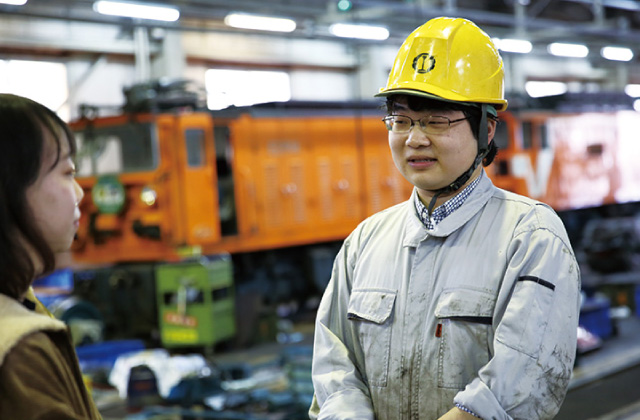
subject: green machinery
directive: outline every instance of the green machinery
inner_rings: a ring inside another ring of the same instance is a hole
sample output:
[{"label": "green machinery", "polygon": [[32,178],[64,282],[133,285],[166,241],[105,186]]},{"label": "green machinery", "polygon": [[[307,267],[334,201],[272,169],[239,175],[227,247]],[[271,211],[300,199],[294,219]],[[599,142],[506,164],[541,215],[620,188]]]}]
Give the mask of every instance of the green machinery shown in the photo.
[{"label": "green machinery", "polygon": [[236,333],[232,263],[230,258],[224,256],[192,262],[185,262],[165,264],[156,267],[156,296],[161,340],[163,347],[169,348],[184,347],[210,346],[233,337]]}]

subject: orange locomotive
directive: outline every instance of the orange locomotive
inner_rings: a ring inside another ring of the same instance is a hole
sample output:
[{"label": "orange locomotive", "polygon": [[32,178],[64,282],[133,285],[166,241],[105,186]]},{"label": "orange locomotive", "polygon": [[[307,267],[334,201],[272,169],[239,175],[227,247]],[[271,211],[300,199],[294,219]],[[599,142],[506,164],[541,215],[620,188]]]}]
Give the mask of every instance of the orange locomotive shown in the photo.
[{"label": "orange locomotive", "polygon": [[[128,115],[72,122],[79,140],[78,179],[88,197],[82,202],[83,220],[73,256],[77,262],[100,263],[176,260],[187,247],[198,247],[204,255],[226,251],[232,254],[343,239],[363,218],[409,197],[410,186],[395,169],[389,155],[386,132],[379,112],[310,112],[282,111],[253,115],[249,109],[232,118],[208,112]],[[503,113],[497,138],[500,154],[487,170],[496,185],[543,201],[560,210],[637,200],[627,184],[638,177],[633,160],[635,145],[625,139],[632,136],[640,120],[637,112],[622,111],[614,113],[568,114],[536,113],[521,114]],[[576,190],[581,179],[601,185],[597,190]],[[101,206],[101,200],[122,202],[109,210]],[[122,185],[111,186],[106,178]]]},{"label": "orange locomotive", "polygon": [[[103,266],[108,276],[148,268],[147,282],[155,283],[153,266],[179,263],[194,256],[227,253],[233,257],[236,284],[260,283],[260,294],[270,301],[285,301],[319,293],[327,281],[337,246],[363,218],[408,198],[412,189],[392,164],[381,109],[340,107],[317,109],[290,104],[213,112],[170,111],[78,120],[71,125],[77,136],[79,148],[77,159],[78,181],[86,192],[81,207],[83,216],[73,254],[79,277],[88,267]],[[493,164],[485,169],[496,185],[546,202],[560,210],[640,199],[636,185],[640,175],[631,158],[635,149],[622,154],[619,150],[636,146],[628,141],[630,127],[639,126],[638,112],[622,111],[610,113],[576,114],[503,112],[496,139],[501,150]],[[587,175],[598,178],[598,188],[580,185]],[[103,294],[102,298],[103,311],[110,311]]]},{"label": "orange locomotive", "polygon": [[84,216],[73,257],[77,262],[106,263],[129,261],[159,261],[179,259],[184,249],[196,247],[204,254],[224,252],[237,253],[338,240],[342,239],[366,216],[405,199],[410,193],[409,186],[395,169],[388,155],[387,134],[379,116],[275,116],[257,117],[243,113],[236,118],[218,118],[212,113],[165,113],[82,120],[72,124],[79,141],[78,181],[88,194],[81,207]]}]

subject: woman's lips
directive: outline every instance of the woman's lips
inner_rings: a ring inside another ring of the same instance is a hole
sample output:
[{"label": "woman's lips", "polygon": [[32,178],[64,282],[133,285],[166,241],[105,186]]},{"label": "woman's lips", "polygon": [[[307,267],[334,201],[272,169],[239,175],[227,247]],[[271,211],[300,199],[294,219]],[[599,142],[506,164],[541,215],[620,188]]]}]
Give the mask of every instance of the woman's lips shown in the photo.
[{"label": "woman's lips", "polygon": [[407,160],[409,165],[413,168],[418,169],[423,168],[427,168],[433,166],[437,161],[436,159],[427,157],[412,157]]}]

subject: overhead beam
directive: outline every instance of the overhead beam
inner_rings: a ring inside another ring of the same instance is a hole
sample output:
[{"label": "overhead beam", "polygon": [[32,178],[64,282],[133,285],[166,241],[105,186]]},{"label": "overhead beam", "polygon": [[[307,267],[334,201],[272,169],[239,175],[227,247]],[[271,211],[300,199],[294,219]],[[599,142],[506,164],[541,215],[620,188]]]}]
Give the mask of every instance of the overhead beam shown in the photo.
[{"label": "overhead beam", "polygon": [[[545,34],[554,29],[554,37],[562,36],[566,38],[591,37],[595,39],[614,39],[619,42],[640,43],[640,31],[606,24],[599,16],[603,14],[602,7],[607,7],[640,12],[640,2],[620,0],[591,0],[562,0],[593,6],[597,25],[593,21],[575,23],[529,16],[521,12],[525,9],[516,4],[515,14],[472,9],[457,8],[457,2],[448,0],[445,7],[420,8],[414,3],[369,0],[365,3],[367,7],[349,13],[344,19],[383,24],[392,32],[387,44],[394,44],[403,39],[415,27],[429,18],[450,14],[449,7],[455,7],[455,15],[473,20],[488,31],[507,32],[525,28],[532,41],[548,39]],[[174,31],[249,33],[255,34],[256,32],[232,30],[224,26],[221,21],[231,7],[228,0],[209,0],[205,1],[190,1],[188,6],[183,2],[169,2],[180,6],[183,18],[174,23],[136,21],[99,15],[84,7],[76,9],[71,7],[62,12],[57,1],[35,3],[30,7],[0,8],[0,16],[15,16],[131,27],[161,28]],[[304,6],[297,2],[278,3],[269,1],[268,7],[271,13],[283,14],[302,20],[298,29],[285,37],[336,39],[321,26],[328,23],[321,18],[327,14],[327,9],[313,8],[311,2]],[[265,1],[236,0],[232,6],[242,10],[265,10]],[[263,36],[283,37],[284,35],[262,33]],[[65,3],[73,7],[73,0]],[[339,42],[355,42],[344,39]]]}]

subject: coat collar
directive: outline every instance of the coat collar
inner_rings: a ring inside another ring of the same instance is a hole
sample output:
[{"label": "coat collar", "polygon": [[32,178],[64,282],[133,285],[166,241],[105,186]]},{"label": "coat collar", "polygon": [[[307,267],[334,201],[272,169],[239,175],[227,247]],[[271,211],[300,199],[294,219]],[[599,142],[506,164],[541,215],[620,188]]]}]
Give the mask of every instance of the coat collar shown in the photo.
[{"label": "coat collar", "polygon": [[0,293],[0,337],[3,337],[0,341],[0,366],[8,353],[21,339],[35,332],[44,330],[61,331],[66,329],[66,324],[61,321],[48,316],[28,309],[16,300]]}]

